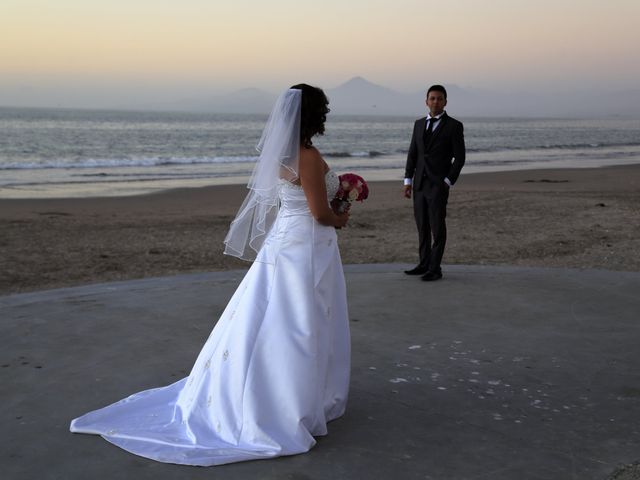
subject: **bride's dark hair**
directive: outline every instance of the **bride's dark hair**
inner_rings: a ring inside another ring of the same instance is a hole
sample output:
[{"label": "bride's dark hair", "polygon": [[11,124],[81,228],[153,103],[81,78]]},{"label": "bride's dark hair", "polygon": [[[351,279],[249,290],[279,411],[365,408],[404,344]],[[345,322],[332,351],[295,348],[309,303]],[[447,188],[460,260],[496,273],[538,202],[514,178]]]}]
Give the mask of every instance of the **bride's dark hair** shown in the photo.
[{"label": "bride's dark hair", "polygon": [[312,137],[316,135],[323,135],[325,130],[324,124],[326,120],[326,116],[330,110],[328,107],[329,102],[323,90],[303,83],[292,86],[291,89],[297,89],[302,91],[300,137],[301,145],[309,149],[312,145]]}]

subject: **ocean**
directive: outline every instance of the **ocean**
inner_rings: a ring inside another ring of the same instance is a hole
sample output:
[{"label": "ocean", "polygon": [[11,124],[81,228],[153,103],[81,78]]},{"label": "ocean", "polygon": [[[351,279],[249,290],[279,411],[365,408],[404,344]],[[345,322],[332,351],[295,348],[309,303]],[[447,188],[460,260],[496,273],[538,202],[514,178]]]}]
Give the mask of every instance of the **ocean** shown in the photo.
[{"label": "ocean", "polygon": [[[84,197],[141,194],[171,188],[245,183],[257,158],[255,148],[266,119],[266,115],[241,115],[159,112],[94,111],[84,110],[0,108],[0,198]],[[587,167],[640,163],[640,119],[618,118],[569,119],[483,118],[458,118],[464,122],[468,158],[463,173],[520,169]],[[313,140],[329,164],[339,172],[355,172],[370,180],[401,180],[414,119],[410,117],[356,116],[330,116],[327,121],[325,136]]]}]

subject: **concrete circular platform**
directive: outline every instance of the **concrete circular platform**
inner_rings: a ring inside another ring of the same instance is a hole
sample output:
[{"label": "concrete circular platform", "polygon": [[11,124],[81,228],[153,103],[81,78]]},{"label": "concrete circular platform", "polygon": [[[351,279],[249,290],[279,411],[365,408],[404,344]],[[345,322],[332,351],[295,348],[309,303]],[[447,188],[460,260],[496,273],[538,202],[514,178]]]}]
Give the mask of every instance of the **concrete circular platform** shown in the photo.
[{"label": "concrete circular platform", "polygon": [[443,281],[428,283],[401,274],[406,265],[346,265],[353,348],[351,393],[347,415],[329,425],[329,433],[306,455],[208,468],[186,467],[156,463],[127,453],[96,437],[68,433],[70,419],[146,388],[165,385],[186,375],[219,315],[244,273],[239,271],[189,275],[93,285],[0,297],[0,374],[2,479],[78,479],[93,478],[144,479],[454,479],[604,479],[622,465],[640,459],[640,273],[474,266],[447,266]]}]

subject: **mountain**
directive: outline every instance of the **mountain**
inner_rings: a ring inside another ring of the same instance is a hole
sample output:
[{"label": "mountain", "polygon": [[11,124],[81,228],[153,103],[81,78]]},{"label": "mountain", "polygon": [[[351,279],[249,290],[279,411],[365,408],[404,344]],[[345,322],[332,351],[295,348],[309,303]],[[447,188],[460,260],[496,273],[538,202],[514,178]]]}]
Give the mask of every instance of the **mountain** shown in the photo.
[{"label": "mountain", "polygon": [[377,115],[381,114],[396,115],[419,114],[424,103],[420,100],[424,93],[406,94],[372,83],[361,77],[355,77],[335,88],[327,89],[326,93],[330,100],[330,107],[333,113],[340,114],[346,114]]},{"label": "mountain", "polygon": [[[0,88],[0,105],[20,107],[78,108],[185,111],[215,113],[269,114],[279,92],[271,92],[256,88],[247,88],[224,94],[201,94],[192,89],[191,97],[181,98],[177,96],[186,89],[165,90],[159,87],[102,89],[98,97],[94,87],[70,85],[62,87],[38,87],[26,85],[20,85],[10,89]],[[561,91],[556,88],[538,88],[527,91],[505,91],[461,87],[454,84],[445,84],[448,91],[447,111],[453,116],[462,118],[475,117],[595,117],[607,116],[640,118],[640,89],[636,88],[624,91],[608,89],[606,85],[598,89],[583,87],[578,84],[567,90]],[[426,81],[423,89],[413,92],[401,92],[373,83],[362,77],[358,76],[332,88],[325,88],[333,114],[382,115],[396,115],[416,118],[426,114],[425,99]]]},{"label": "mountain", "polygon": [[[508,92],[459,87],[454,84],[447,84],[448,98],[447,111],[454,117],[562,117],[621,116],[640,117],[640,90],[620,92],[562,92],[539,89],[532,92]],[[425,97],[426,89],[414,92],[404,93],[373,83],[361,77],[354,77],[336,87],[324,89],[330,101],[330,107],[333,114],[380,115],[398,115],[416,118],[426,114]],[[162,106],[166,109],[226,113],[253,113],[268,114],[277,98],[276,94],[254,88],[248,88],[226,94],[202,98],[190,98]]]},{"label": "mountain", "polygon": [[[640,90],[594,92],[588,91],[562,91],[539,89],[528,92],[496,91],[471,88],[463,88],[453,84],[446,84],[448,95],[447,111],[453,116],[466,117],[474,116],[481,117],[578,117],[611,116],[640,117]],[[332,112],[339,114],[376,114],[419,116],[426,114],[425,97],[426,89],[412,93],[401,93],[379,85],[374,84],[361,77],[356,77],[335,88],[328,89],[327,93],[330,98]]]},{"label": "mountain", "polygon": [[[326,89],[325,91],[330,100],[330,108],[334,114],[361,114],[365,115],[386,114],[394,114],[401,115],[409,112],[419,114],[423,103],[420,99],[424,94],[404,94],[370,82],[361,77],[355,77],[335,88]],[[269,113],[278,95],[255,88],[246,88],[223,95],[212,96],[207,98],[188,98],[163,106],[168,109],[204,112],[233,113]]]},{"label": "mountain", "polygon": [[[404,94],[382,86],[372,83],[361,77],[355,77],[335,88],[330,88],[325,91],[330,100],[331,111],[335,114],[350,114],[373,115],[380,114],[405,115],[409,114],[416,115],[420,114],[423,104],[423,92],[416,94]],[[268,114],[278,95],[256,88],[246,88],[223,95],[218,95],[207,97],[192,97],[161,105],[157,105],[155,109],[160,109],[205,112],[251,114]]]}]

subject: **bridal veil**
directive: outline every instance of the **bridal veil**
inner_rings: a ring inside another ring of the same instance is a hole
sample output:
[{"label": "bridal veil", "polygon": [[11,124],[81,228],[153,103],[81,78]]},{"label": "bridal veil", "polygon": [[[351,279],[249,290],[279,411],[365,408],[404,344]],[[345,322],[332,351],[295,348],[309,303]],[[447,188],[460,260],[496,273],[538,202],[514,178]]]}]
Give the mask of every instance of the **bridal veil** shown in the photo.
[{"label": "bridal veil", "polygon": [[254,260],[275,220],[278,212],[278,191],[280,179],[292,181],[298,178],[298,168],[300,141],[300,124],[302,91],[297,89],[287,89],[278,99],[271,113],[259,142],[256,148],[260,153],[247,187],[249,191],[233,222],[225,239],[225,254],[235,256],[245,260]]}]

